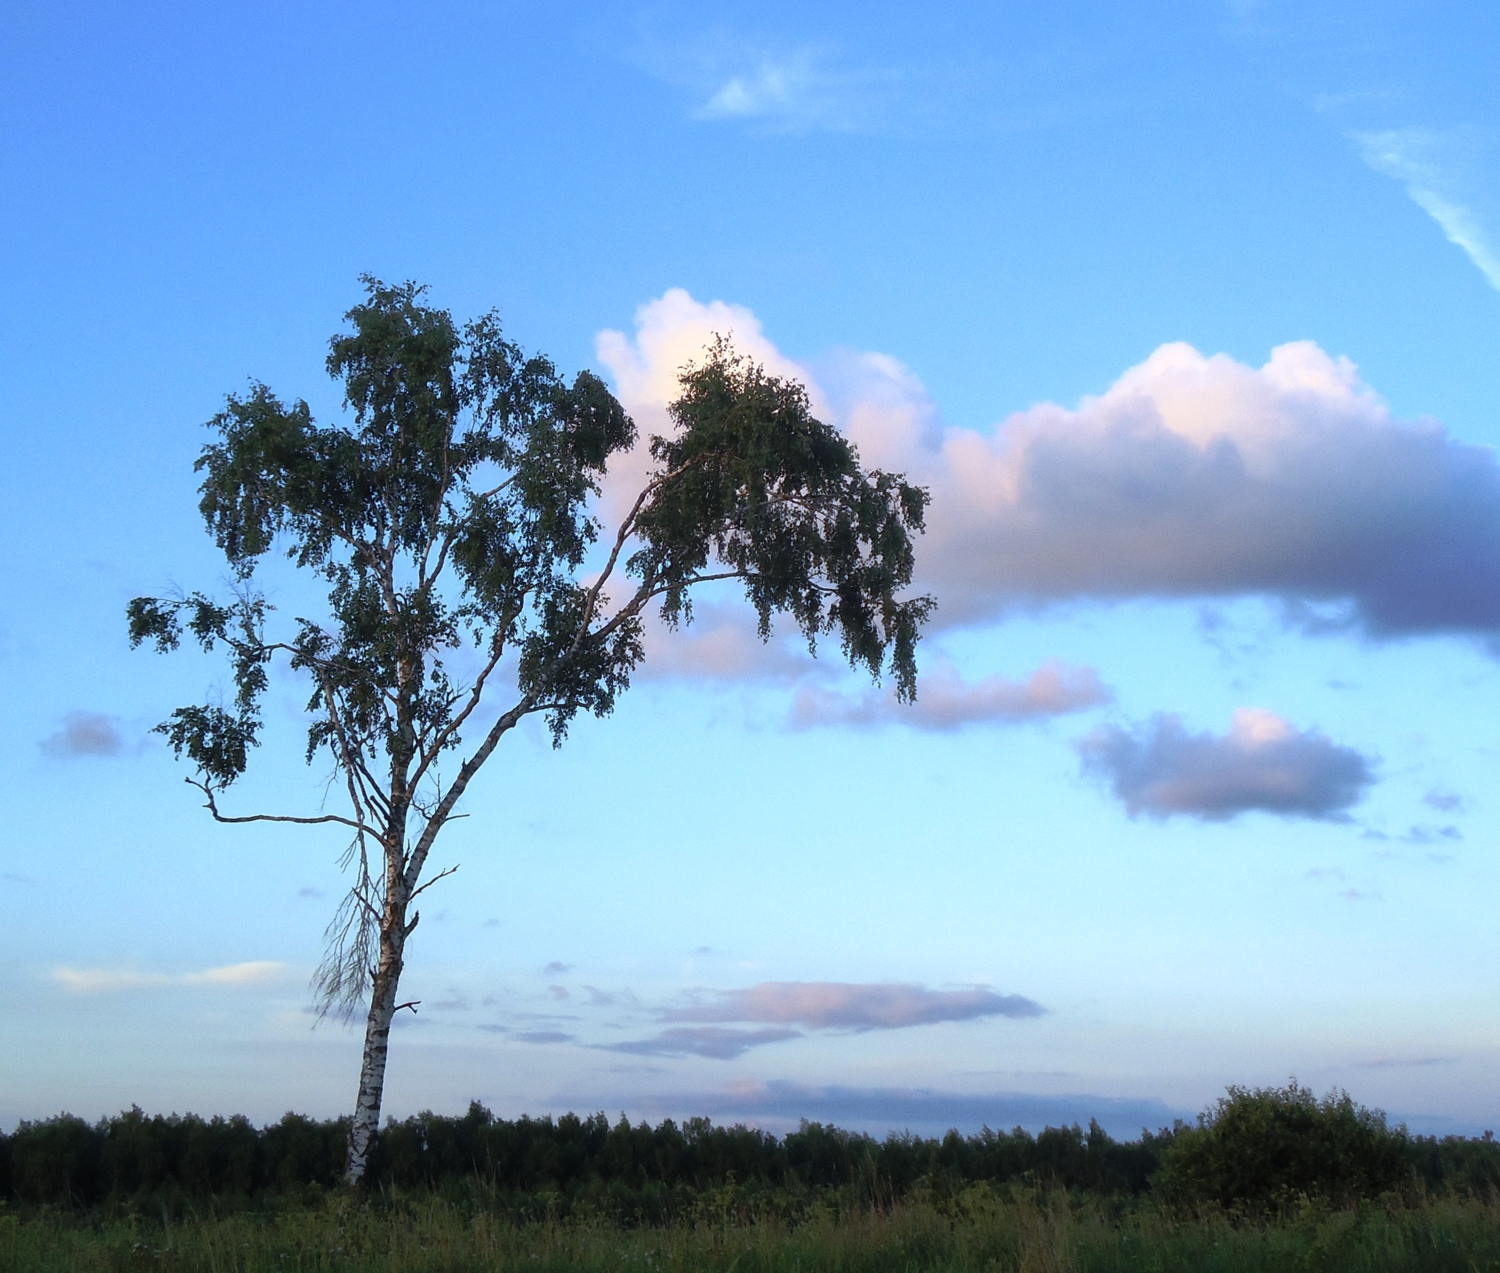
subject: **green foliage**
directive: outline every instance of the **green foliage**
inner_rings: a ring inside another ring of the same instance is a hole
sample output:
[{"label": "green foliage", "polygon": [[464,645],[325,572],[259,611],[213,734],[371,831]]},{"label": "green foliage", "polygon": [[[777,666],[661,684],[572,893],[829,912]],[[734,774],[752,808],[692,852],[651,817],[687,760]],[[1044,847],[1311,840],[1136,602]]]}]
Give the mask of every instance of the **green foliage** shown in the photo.
[{"label": "green foliage", "polygon": [[1192,1128],[1179,1129],[1167,1149],[1154,1187],[1166,1201],[1189,1207],[1213,1205],[1228,1209],[1276,1209],[1307,1199],[1323,1199],[1338,1205],[1375,1198],[1413,1183],[1416,1161],[1413,1143],[1404,1128],[1389,1129],[1382,1113],[1358,1106],[1346,1092],[1332,1093],[1321,1099],[1292,1080],[1285,1088],[1247,1089],[1233,1086]]},{"label": "green foliage", "polygon": [[[903,697],[914,693],[914,643],[932,602],[898,597],[913,575],[910,533],[921,529],[926,493],[887,473],[863,473],[853,449],[835,430],[811,417],[802,386],[767,376],[720,341],[683,378],[683,395],[672,409],[679,436],[651,441],[659,469],[619,535],[640,545],[628,556],[629,597],[611,613],[604,592],[575,578],[601,528],[587,509],[611,456],[635,443],[635,425],[599,379],[585,371],[567,385],[548,361],[506,340],[493,313],[459,328],[448,313],[423,304],[424,288],[366,279],[367,299],[347,313],[354,331],[333,338],[326,366],[342,384],[352,422],[318,425],[305,402],[284,403],[262,383],[229,400],[209,425],[217,436],[197,461],[204,521],[243,586],[235,598],[137,598],[128,609],[130,640],[172,651],[187,629],[205,647],[229,650],[235,687],[234,704],[181,708],[160,729],[210,788],[223,789],[242,773],[258,736],[267,665],[278,652],[313,679],[308,755],[326,748],[341,771],[380,757],[415,759],[424,774],[434,754],[457,746],[474,687],[450,680],[443,657],[471,640],[494,662],[508,648],[519,651],[522,712],[545,712],[558,742],[577,711],[608,714],[641,657],[640,614],[659,597],[671,621],[690,616],[689,588],[709,578],[742,578],[766,636],[774,613],[788,613],[810,640],[836,630],[848,658],[879,676],[888,659]],[[256,566],[278,543],[289,559],[325,581],[330,612],[324,620],[298,618],[285,641],[266,637],[269,603],[252,587]]]},{"label": "green foliage", "polygon": [[[947,1135],[938,1139],[894,1133],[883,1140],[812,1122],[780,1137],[753,1128],[719,1126],[704,1118],[648,1124],[590,1116],[499,1119],[477,1102],[458,1118],[426,1113],[386,1122],[375,1147],[369,1179],[381,1189],[467,1198],[478,1187],[492,1207],[520,1221],[595,1215],[626,1224],[662,1224],[711,1210],[726,1216],[795,1218],[831,1206],[842,1213],[919,1198],[951,1210],[977,1185],[1051,1186],[1104,1198],[1155,1196],[1169,1206],[1228,1211],[1349,1204],[1415,1183],[1421,1191],[1500,1196],[1500,1143],[1492,1138],[1404,1138],[1340,1096],[1317,1101],[1296,1086],[1258,1093],[1234,1089],[1201,1123],[1119,1143],[1097,1126]],[[68,1207],[125,1206],[158,1210],[202,1202],[316,1196],[337,1185],[348,1120],[314,1120],[293,1113],[259,1130],[242,1117],[148,1116],[135,1109],[91,1125],[70,1115],[21,1124],[12,1135],[0,1135],[0,1200]]]},{"label": "green foliage", "polygon": [[[422,304],[423,288],[367,281],[367,299],[347,314],[354,330],[331,341],[328,372],[342,380],[352,423],[319,426],[304,401],[286,405],[263,384],[230,399],[209,425],[219,437],[202,451],[200,508],[209,530],[243,585],[235,599],[221,604],[199,593],[175,599],[139,598],[129,606],[130,640],[175,650],[186,627],[205,648],[228,647],[236,691],[233,707],[180,708],[162,728],[177,752],[193,762],[210,788],[223,788],[241,774],[260,728],[258,703],[267,686],[266,665],[279,652],[314,679],[307,754],[327,748],[341,770],[384,756],[428,756],[461,743],[454,719],[467,697],[448,676],[442,657],[470,639],[491,655],[542,631],[549,636],[535,683],[539,706],[566,717],[581,706],[607,712],[640,652],[630,623],[586,643],[598,676],[581,703],[548,678],[576,632],[551,630],[538,618],[577,590],[570,577],[598,532],[585,507],[611,454],[634,442],[634,425],[595,376],[583,372],[568,386],[545,358],[526,356],[503,336],[492,314],[459,329],[447,313]],[[324,579],[329,605],[326,620],[298,618],[285,642],[265,636],[270,604],[251,586],[257,563],[280,542],[290,560]],[[453,590],[438,585],[448,569],[457,577]]]},{"label": "green foliage", "polygon": [[[175,651],[185,635],[230,657],[233,699],[178,708],[157,730],[193,766],[208,809],[218,820],[335,823],[351,829],[355,884],[328,931],[329,951],[315,981],[323,1007],[351,1013],[370,990],[371,1029],[384,1040],[420,891],[433,842],[503,735],[529,714],[543,714],[557,746],[579,712],[608,716],[644,655],[642,620],[657,603],[670,624],[691,620],[691,589],[717,579],[741,581],[767,638],[774,615],[788,614],[809,642],[835,632],[850,663],[878,677],[888,668],[903,699],[915,695],[915,645],[932,600],[906,596],[927,493],[890,474],[863,471],[849,442],[809,413],[805,390],[742,360],[721,339],[682,378],[673,438],[650,440],[656,464],[591,583],[579,578],[602,527],[590,510],[611,457],[635,444],[636,427],[599,378],[584,371],[567,384],[550,362],[507,341],[493,313],[460,327],[413,283],[394,286],[366,277],[366,298],[345,315],[352,329],[332,339],[326,369],[343,384],[346,419],[320,425],[304,401],[284,402],[262,383],[228,400],[197,463],[203,520],[236,576],[234,596],[139,597],[128,605],[130,642]],[[216,798],[243,774],[262,731],[260,706],[276,658],[308,678],[306,760],[327,756],[348,813],[222,815]],[[319,581],[327,607],[271,633],[274,608],[257,588],[256,568],[275,550]],[[500,693],[506,655],[517,669],[510,704],[466,740],[482,700]],[[366,1071],[354,1137],[366,1141],[379,1106],[380,1064]],[[440,761],[457,748],[467,755],[444,775]],[[351,1142],[351,1172],[364,1161]]]},{"label": "green foliage", "polygon": [[[883,1141],[814,1122],[782,1137],[744,1126],[722,1127],[705,1118],[649,1123],[609,1122],[604,1115],[498,1119],[477,1102],[460,1118],[425,1113],[386,1124],[376,1143],[369,1179],[386,1189],[464,1194],[476,1185],[488,1190],[493,1204],[520,1220],[598,1214],[625,1223],[664,1223],[708,1208],[729,1215],[799,1215],[824,1202],[845,1209],[885,1205],[919,1194],[942,1202],[977,1182],[1036,1181],[1105,1195],[1141,1193],[1161,1157],[1158,1137],[1121,1145],[1098,1128],[1052,1128],[1035,1137],[1023,1130],[932,1138],[893,1134]],[[317,1121],[290,1113],[262,1130],[240,1117],[146,1116],[135,1109],[93,1125],[68,1115],[21,1125],[11,1137],[0,1135],[0,1194],[26,1203],[85,1207],[106,1204],[157,1208],[163,1200],[252,1199],[323,1191],[335,1185],[347,1120]]]},{"label": "green foliage", "polygon": [[702,365],[682,374],[682,393],[670,410],[680,432],[672,439],[653,438],[652,455],[671,476],[637,520],[647,545],[630,560],[635,573],[661,581],[669,620],[690,612],[685,588],[713,559],[745,578],[764,638],[774,612],[789,613],[812,644],[820,632],[839,632],[846,657],[878,677],[889,649],[899,696],[909,701],[915,694],[915,647],[920,626],[933,608],[930,598],[897,600],[911,580],[914,561],[910,532],[921,529],[928,494],[894,475],[861,471],[854,448],[833,429],[812,417],[804,387],[769,375],[741,357],[720,337]]}]

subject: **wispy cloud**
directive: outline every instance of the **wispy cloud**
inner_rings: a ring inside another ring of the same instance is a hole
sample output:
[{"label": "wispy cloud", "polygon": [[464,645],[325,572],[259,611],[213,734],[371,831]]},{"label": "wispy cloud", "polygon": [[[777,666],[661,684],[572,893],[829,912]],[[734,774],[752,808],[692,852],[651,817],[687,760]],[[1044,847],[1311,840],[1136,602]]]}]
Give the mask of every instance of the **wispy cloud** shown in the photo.
[{"label": "wispy cloud", "polygon": [[900,704],[892,690],[867,692],[855,697],[813,685],[804,685],[795,696],[790,721],[797,728],[831,725],[869,727],[897,723],[929,731],[949,731],[977,723],[1015,723],[1081,711],[1110,701],[1112,694],[1091,667],[1069,667],[1055,661],[1041,666],[1022,682],[993,675],[971,684],[950,667],[921,675],[916,703]]},{"label": "wispy cloud", "polygon": [[1085,771],[1104,780],[1133,816],[1143,813],[1160,818],[1181,814],[1215,822],[1250,811],[1262,811],[1286,817],[1336,818],[1357,802],[1374,777],[1368,759],[1355,750],[1336,744],[1316,730],[1300,731],[1272,712],[1244,707],[1236,712],[1228,734],[1190,733],[1175,715],[1159,714],[1132,728],[1109,726],[1095,731],[1078,743]]},{"label": "wispy cloud", "polygon": [[767,982],[746,988],[694,992],[654,1014],[662,1028],[646,1037],[618,1042],[589,1044],[602,1050],[637,1055],[733,1059],[754,1048],[804,1037],[806,1032],[827,1031],[865,1032],[998,1016],[1021,1018],[1040,1016],[1046,1011],[1032,1000],[1018,994],[999,994],[986,985],[939,991],[908,983]]},{"label": "wispy cloud", "polygon": [[86,711],[74,711],[67,714],[59,731],[43,740],[39,745],[44,754],[52,758],[63,759],[114,756],[120,754],[126,749],[118,718],[101,713]]},{"label": "wispy cloud", "polygon": [[783,1028],[751,1030],[714,1026],[671,1027],[649,1038],[599,1046],[604,1050],[636,1055],[671,1056],[696,1055],[712,1059],[727,1060],[736,1058],[752,1048],[802,1037],[798,1030]]},{"label": "wispy cloud", "polygon": [[1465,133],[1415,128],[1353,133],[1365,162],[1378,172],[1402,182],[1410,198],[1436,221],[1447,239],[1465,252],[1494,288],[1500,291],[1500,248],[1477,203],[1472,180],[1472,141]]},{"label": "wispy cloud", "polygon": [[70,991],[81,993],[107,993],[165,987],[241,987],[265,984],[275,980],[285,971],[286,965],[276,961],[250,961],[182,974],[153,973],[126,969],[80,969],[61,967],[54,971],[54,979]]},{"label": "wispy cloud", "polygon": [[859,1031],[897,1028],[998,1015],[1015,1018],[1039,1016],[1045,1010],[1025,996],[998,994],[987,986],[941,991],[906,983],[766,982],[744,989],[717,991],[712,996],[663,1011],[662,1020],[678,1022],[749,1022],[800,1025],[813,1029],[847,1029]]}]

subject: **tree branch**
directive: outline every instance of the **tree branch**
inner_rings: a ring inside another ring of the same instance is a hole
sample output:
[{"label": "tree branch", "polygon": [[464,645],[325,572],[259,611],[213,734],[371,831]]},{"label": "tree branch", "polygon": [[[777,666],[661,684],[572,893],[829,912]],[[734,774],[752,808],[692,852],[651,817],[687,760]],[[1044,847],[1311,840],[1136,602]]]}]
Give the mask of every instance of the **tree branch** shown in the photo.
[{"label": "tree branch", "polygon": [[260,814],[243,816],[227,816],[219,813],[212,788],[208,783],[189,777],[183,780],[202,791],[206,797],[206,807],[217,822],[239,824],[255,822],[275,822],[308,825],[327,823],[336,823],[348,826],[362,833],[368,833],[367,824],[336,815],[325,815],[314,817]]}]

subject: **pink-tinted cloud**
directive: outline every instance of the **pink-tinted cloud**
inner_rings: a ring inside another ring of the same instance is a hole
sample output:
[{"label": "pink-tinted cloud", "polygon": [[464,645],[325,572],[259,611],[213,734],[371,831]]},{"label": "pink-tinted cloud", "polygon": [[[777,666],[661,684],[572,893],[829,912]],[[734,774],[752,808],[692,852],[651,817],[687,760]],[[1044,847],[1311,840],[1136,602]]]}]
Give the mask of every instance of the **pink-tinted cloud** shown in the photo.
[{"label": "pink-tinted cloud", "polygon": [[940,991],[903,983],[769,982],[744,989],[719,991],[710,997],[664,1011],[661,1019],[676,1022],[747,1022],[801,1026],[812,1029],[836,1028],[857,1030],[888,1029],[990,1016],[1025,1017],[1040,1015],[1044,1009],[1021,995],[1001,995],[986,986]]},{"label": "pink-tinted cloud", "polygon": [[1085,771],[1103,780],[1132,815],[1144,814],[1161,818],[1180,814],[1218,822],[1252,810],[1288,817],[1338,818],[1357,802],[1374,777],[1368,759],[1355,750],[1336,744],[1318,730],[1299,731],[1274,713],[1248,708],[1236,711],[1228,734],[1190,733],[1176,715],[1160,714],[1133,728],[1110,726],[1094,731],[1078,743]]},{"label": "pink-tinted cloud", "polygon": [[950,667],[923,674],[919,680],[917,701],[912,704],[900,704],[892,691],[872,691],[856,697],[812,685],[799,688],[791,713],[791,724],[799,729],[833,724],[869,728],[895,722],[931,731],[948,731],[974,723],[1013,723],[1075,712],[1109,702],[1113,695],[1091,667],[1069,667],[1053,661],[1037,669],[1023,682],[992,676],[971,684]]},{"label": "pink-tinted cloud", "polygon": [[[597,348],[644,433],[664,427],[677,372],[717,331],[732,335],[746,353],[808,384],[816,408],[855,440],[866,463],[905,472],[932,490],[928,535],[919,544],[919,585],[937,594],[939,624],[983,622],[1019,608],[1075,599],[1259,595],[1278,597],[1296,614],[1327,602],[1373,635],[1446,632],[1500,635],[1500,476],[1493,450],[1459,442],[1434,423],[1399,421],[1360,380],[1354,366],[1305,341],[1279,346],[1261,368],[1178,344],[1164,345],[1100,394],[1071,408],[1045,403],[1011,415],[991,432],[943,428],[933,403],[911,371],[884,354],[840,352],[811,365],[796,365],[775,349],[749,311],[674,291],[640,308],[635,338],[603,332]],[[606,512],[617,488],[637,490],[647,466],[639,451],[612,474]]]}]

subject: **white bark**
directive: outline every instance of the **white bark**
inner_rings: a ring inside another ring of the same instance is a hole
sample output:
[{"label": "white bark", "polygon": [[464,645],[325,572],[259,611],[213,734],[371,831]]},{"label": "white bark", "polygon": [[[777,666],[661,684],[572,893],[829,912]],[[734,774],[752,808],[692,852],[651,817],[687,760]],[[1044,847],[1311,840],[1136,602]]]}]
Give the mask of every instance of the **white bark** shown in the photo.
[{"label": "white bark", "polygon": [[362,1183],[367,1169],[372,1142],[379,1125],[390,1030],[396,1007],[396,998],[401,968],[401,947],[404,943],[399,923],[394,934],[382,932],[380,964],[373,979],[357,1099],[348,1141],[345,1180],[352,1187]]}]

